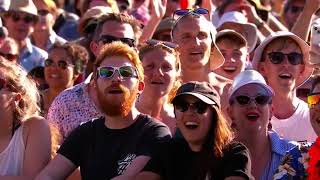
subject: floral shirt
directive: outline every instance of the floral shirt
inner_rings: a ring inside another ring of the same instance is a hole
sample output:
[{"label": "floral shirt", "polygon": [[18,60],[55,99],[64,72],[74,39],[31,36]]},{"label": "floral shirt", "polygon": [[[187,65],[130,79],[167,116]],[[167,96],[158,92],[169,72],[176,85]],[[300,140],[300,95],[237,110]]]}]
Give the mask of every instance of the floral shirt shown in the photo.
[{"label": "floral shirt", "polygon": [[51,105],[48,112],[47,119],[52,123],[58,126],[60,133],[64,140],[70,133],[70,132],[81,124],[95,118],[103,116],[93,102],[89,96],[88,90],[88,86],[89,82],[86,81],[64,91],[57,96]]}]

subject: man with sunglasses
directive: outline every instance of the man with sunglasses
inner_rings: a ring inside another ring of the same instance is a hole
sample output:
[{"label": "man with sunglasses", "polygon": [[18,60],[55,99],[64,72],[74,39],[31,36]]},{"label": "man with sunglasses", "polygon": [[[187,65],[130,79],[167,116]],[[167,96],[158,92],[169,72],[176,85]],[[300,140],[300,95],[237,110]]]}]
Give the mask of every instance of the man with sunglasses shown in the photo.
[{"label": "man with sunglasses", "polygon": [[192,10],[177,10],[174,15],[176,22],[173,27],[172,32],[172,39],[178,46],[178,50],[180,54],[180,58],[182,67],[182,78],[183,82],[194,81],[204,81],[208,82],[213,85],[221,95],[224,87],[229,81],[225,78],[212,72],[223,64],[224,60],[223,56],[217,47],[215,43],[216,30],[212,23],[207,20],[209,13],[206,9],[200,8]]},{"label": "man with sunglasses", "polygon": [[61,146],[57,155],[40,174],[36,179],[41,180],[47,180],[64,179],[74,170],[80,166],[82,180],[100,179],[110,179],[120,175],[127,176],[133,176],[140,171],[154,153],[155,149],[160,142],[168,140],[171,136],[168,127],[161,122],[139,112],[135,107],[135,103],[144,86],[144,77],[142,64],[136,51],[127,45],[120,42],[115,42],[106,45],[102,48],[95,64],[95,68],[93,78],[94,89],[97,93],[97,105],[103,116],[90,120],[74,130]]},{"label": "man with sunglasses", "polygon": [[38,19],[37,9],[32,0],[11,0],[9,10],[3,14],[4,19],[6,28],[7,27],[9,34],[9,36],[16,40],[19,46],[20,51],[19,58],[19,62],[28,72],[34,68],[38,66],[43,66],[44,62],[48,55],[45,51],[31,44],[30,37],[34,30],[34,27]]},{"label": "man with sunglasses", "polygon": [[271,121],[274,130],[275,130],[283,137],[290,140],[301,141],[314,141],[316,137],[310,123],[309,109],[306,103],[297,97],[295,90],[309,78],[312,73],[312,69],[309,65],[309,45],[302,39],[290,32],[279,31],[267,37],[256,49],[252,64],[254,69],[259,71],[266,79],[268,85],[272,87],[276,93],[273,99],[273,107],[274,111]]}]

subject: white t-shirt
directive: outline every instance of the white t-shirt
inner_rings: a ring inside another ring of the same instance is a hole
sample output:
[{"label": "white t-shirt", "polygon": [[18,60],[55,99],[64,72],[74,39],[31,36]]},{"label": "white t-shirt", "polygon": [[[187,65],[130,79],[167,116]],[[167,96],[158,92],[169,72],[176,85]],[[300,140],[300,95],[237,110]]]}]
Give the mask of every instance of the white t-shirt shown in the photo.
[{"label": "white t-shirt", "polygon": [[286,119],[279,119],[274,116],[272,117],[271,121],[273,129],[282,137],[289,140],[300,141],[306,141],[313,142],[316,140],[317,136],[312,127],[310,121],[309,109],[307,103],[299,99],[299,103],[297,108],[294,114],[290,117]]}]

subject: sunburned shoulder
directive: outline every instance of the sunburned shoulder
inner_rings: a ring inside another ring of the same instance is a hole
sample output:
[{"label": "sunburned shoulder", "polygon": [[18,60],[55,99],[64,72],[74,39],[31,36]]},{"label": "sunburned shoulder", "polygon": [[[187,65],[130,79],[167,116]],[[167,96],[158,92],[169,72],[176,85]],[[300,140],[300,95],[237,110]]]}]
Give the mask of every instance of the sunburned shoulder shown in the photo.
[{"label": "sunburned shoulder", "polygon": [[40,116],[33,116],[29,118],[24,121],[23,122],[23,126],[27,128],[33,128],[31,129],[35,128],[33,129],[40,128],[49,127],[49,125],[47,121],[44,117]]}]

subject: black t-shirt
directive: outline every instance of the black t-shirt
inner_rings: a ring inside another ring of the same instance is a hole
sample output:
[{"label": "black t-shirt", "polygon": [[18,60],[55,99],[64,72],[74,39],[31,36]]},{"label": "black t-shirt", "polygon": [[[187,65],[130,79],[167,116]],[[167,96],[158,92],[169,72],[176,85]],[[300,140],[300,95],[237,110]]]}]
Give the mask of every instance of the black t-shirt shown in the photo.
[{"label": "black t-shirt", "polygon": [[121,175],[134,158],[141,155],[151,156],[159,143],[167,141],[171,138],[170,131],[167,126],[154,119],[149,116],[140,114],[133,124],[126,128],[122,129],[109,129],[104,124],[105,119],[103,117],[85,123],[80,126],[71,133],[64,142],[58,151],[58,153],[64,156],[71,161],[77,166],[80,166],[81,174],[83,180],[107,180],[119,175]]},{"label": "black t-shirt", "polygon": [[230,143],[223,151],[223,156],[219,158],[213,157],[209,159],[207,153],[199,152],[193,152],[189,147],[185,140],[177,139],[172,139],[171,141],[163,143],[163,144],[159,150],[151,159],[144,168],[143,171],[150,171],[160,175],[162,180],[176,180],[180,179],[187,180],[204,180],[209,172],[209,179],[219,180],[223,180],[228,177],[233,176],[240,176],[246,179],[252,179],[251,170],[251,162],[248,149],[243,145],[241,143],[235,142]]}]

